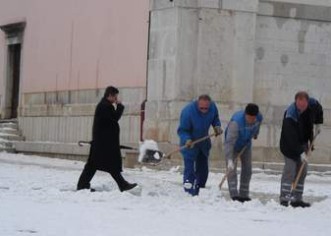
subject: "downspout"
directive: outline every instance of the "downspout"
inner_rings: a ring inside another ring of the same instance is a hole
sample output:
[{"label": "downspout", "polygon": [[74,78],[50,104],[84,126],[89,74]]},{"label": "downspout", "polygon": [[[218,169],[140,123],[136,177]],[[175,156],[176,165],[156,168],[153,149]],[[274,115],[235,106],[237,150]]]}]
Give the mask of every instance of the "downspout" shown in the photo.
[{"label": "downspout", "polygon": [[148,92],[148,72],[149,54],[150,34],[151,18],[151,10],[149,10],[148,23],[148,30],[147,47],[147,58],[146,69],[146,89],[145,100],[141,103],[140,112],[140,141],[143,141],[144,128],[145,112],[145,108],[147,100]]},{"label": "downspout", "polygon": [[140,112],[140,140],[142,143],[143,139],[143,126],[145,118],[145,105],[147,101],[147,99],[146,99],[141,103]]}]

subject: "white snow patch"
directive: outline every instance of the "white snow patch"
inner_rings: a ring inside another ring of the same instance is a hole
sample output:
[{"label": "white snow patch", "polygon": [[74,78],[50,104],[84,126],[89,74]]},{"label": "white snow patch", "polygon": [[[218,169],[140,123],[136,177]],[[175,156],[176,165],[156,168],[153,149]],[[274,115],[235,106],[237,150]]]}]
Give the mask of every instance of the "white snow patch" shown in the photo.
[{"label": "white snow patch", "polygon": [[[142,161],[147,150],[150,150],[159,151],[159,149],[157,143],[153,140],[148,140],[148,139],[141,142],[139,142],[139,151],[138,162],[142,162]],[[160,153],[155,153],[153,157],[158,160],[162,157],[158,154]]]},{"label": "white snow patch", "polygon": [[74,191],[80,174],[85,163],[78,161],[74,161],[17,154],[0,153],[0,235],[17,236],[27,235],[48,236],[66,235],[70,236],[111,235],[191,235],[288,235],[299,232],[300,236],[331,235],[330,219],[331,215],[331,176],[325,175],[307,175],[305,187],[305,199],[313,203],[312,208],[298,209],[281,207],[278,202],[280,182],[280,175],[253,174],[251,184],[251,193],[252,201],[244,204],[230,201],[225,183],[224,191],[219,191],[217,186],[224,174],[210,173],[206,188],[202,189],[199,197],[192,197],[184,193],[182,187],[182,175],[174,168],[170,171],[157,171],[146,168],[138,169],[124,169],[124,177],[131,182],[138,182],[141,188],[140,197],[126,192],[121,193],[108,173],[98,172],[91,183],[93,187],[100,191],[92,193],[87,190],[79,191]]}]

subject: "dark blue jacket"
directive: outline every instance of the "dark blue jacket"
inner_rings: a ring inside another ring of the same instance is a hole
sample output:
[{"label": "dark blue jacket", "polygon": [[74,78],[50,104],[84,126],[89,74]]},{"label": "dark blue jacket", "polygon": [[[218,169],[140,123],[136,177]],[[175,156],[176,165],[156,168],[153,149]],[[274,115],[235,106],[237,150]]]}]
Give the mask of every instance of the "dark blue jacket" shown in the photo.
[{"label": "dark blue jacket", "polygon": [[[198,101],[193,101],[184,107],[181,113],[179,126],[177,132],[180,139],[180,146],[185,145],[186,141],[190,139],[193,141],[208,135],[208,132],[211,125],[214,127],[217,126],[222,126],[219,118],[218,110],[214,102],[211,102],[209,109],[207,113],[202,113],[198,108]],[[192,148],[186,148],[182,150],[182,155],[187,156],[194,157],[201,151],[207,156],[209,155],[209,151],[211,147],[210,138],[197,144]]]},{"label": "dark blue jacket", "polygon": [[[259,112],[256,118],[256,122],[255,123],[250,125],[246,123],[245,114],[246,113],[242,110],[235,113],[232,117],[230,121],[231,122],[236,122],[238,125],[239,132],[238,137],[234,146],[234,150],[238,152],[240,152],[247,144],[247,148],[251,148],[252,142],[253,141],[251,141],[253,137],[258,135],[259,131],[260,125],[263,119],[263,117]],[[225,139],[227,138],[228,126],[225,131]]]}]

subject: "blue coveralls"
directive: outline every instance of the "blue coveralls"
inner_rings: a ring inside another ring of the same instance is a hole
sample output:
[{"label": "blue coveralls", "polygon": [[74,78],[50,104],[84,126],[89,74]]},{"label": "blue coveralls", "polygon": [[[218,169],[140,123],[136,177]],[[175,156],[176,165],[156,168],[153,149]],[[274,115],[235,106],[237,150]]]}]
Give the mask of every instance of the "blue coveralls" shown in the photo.
[{"label": "blue coveralls", "polygon": [[[202,113],[198,108],[198,101],[194,101],[185,106],[181,113],[179,126],[177,132],[180,139],[180,146],[186,145],[185,144],[188,139],[193,141],[203,137],[208,136],[208,132],[211,125],[214,127],[222,125],[219,118],[218,110],[214,102],[211,102],[207,113]],[[186,148],[181,151],[184,161],[184,177],[183,175],[184,190],[192,195],[198,195],[200,187],[205,187],[208,176],[209,169],[208,166],[208,158],[211,145],[210,138],[197,144],[192,148]]]}]

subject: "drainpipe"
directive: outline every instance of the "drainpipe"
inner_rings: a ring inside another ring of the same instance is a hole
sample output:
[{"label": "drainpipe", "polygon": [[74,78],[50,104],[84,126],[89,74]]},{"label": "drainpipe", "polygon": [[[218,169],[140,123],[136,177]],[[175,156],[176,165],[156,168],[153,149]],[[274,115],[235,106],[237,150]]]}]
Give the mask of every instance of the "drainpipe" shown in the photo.
[{"label": "drainpipe", "polygon": [[145,117],[145,105],[147,101],[147,99],[145,99],[142,103],[140,107],[140,139],[141,143],[143,140],[143,130],[144,132],[143,128]]},{"label": "drainpipe", "polygon": [[142,103],[140,109],[140,141],[143,141],[144,128],[143,128],[145,117],[145,109],[147,100],[148,92],[148,71],[149,53],[150,35],[151,17],[151,11],[149,11],[148,24],[148,30],[147,47],[147,56],[146,61],[147,59],[146,68],[146,90],[145,99]]}]

